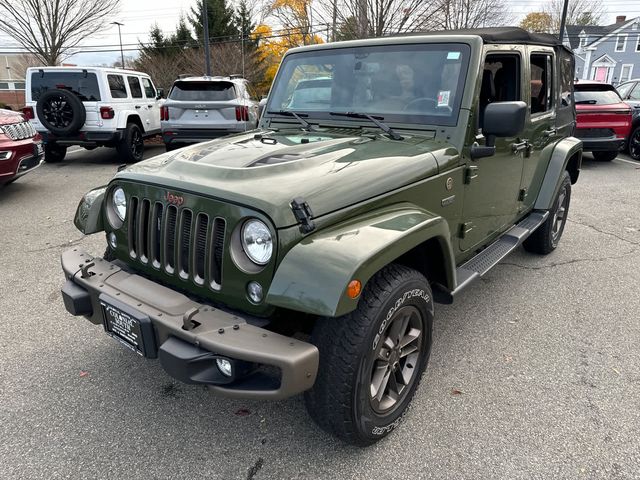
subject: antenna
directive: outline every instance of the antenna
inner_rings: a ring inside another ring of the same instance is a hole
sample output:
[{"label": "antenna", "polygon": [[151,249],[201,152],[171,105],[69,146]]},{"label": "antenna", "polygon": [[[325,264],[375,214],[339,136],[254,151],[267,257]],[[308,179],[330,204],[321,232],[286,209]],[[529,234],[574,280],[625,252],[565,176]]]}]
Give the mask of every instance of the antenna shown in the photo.
[{"label": "antenna", "polygon": [[[241,53],[242,71],[242,75],[243,81],[245,78],[245,58],[244,45],[245,25],[241,25]],[[248,120],[248,108],[246,105],[247,87],[246,82],[243,82],[244,89],[245,91],[243,97],[243,109],[247,107],[247,118]],[[247,132],[247,121],[244,121],[244,131]]]}]

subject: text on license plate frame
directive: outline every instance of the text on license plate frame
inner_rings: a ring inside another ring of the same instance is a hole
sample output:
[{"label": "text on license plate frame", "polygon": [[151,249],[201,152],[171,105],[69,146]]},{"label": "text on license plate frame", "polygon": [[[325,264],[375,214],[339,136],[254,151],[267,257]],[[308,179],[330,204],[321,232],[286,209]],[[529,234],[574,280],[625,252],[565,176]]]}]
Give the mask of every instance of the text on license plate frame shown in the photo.
[{"label": "text on license plate frame", "polygon": [[99,298],[103,314],[103,325],[105,332],[124,346],[134,352],[142,356],[149,358],[156,358],[157,354],[157,350],[155,346],[155,336],[150,318],[145,314],[136,310],[121,302],[102,293]]}]

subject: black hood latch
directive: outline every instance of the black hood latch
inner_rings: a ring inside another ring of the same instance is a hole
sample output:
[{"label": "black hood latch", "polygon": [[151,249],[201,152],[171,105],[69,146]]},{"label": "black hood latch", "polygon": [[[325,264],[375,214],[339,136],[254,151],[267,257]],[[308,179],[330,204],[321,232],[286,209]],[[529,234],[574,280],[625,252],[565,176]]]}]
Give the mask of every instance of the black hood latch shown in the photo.
[{"label": "black hood latch", "polygon": [[293,213],[297,221],[300,222],[300,231],[303,233],[309,233],[316,229],[315,224],[312,219],[313,213],[308,203],[301,197],[297,197],[292,200],[290,205]]}]

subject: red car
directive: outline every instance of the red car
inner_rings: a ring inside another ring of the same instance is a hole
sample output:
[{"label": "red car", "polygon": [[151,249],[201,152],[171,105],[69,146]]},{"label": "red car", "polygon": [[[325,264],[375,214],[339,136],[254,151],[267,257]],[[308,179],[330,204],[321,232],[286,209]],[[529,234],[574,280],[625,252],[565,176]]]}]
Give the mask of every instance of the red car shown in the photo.
[{"label": "red car", "polygon": [[40,165],[44,157],[44,152],[40,136],[22,115],[13,111],[0,109],[0,185],[9,183]]},{"label": "red car", "polygon": [[611,161],[616,157],[621,146],[623,146],[630,132],[632,123],[632,112],[630,106],[624,103],[613,86],[608,84],[589,81],[579,81],[574,84],[574,88],[576,115],[576,129],[574,135],[583,141],[584,152],[591,152],[596,160],[605,161]]}]

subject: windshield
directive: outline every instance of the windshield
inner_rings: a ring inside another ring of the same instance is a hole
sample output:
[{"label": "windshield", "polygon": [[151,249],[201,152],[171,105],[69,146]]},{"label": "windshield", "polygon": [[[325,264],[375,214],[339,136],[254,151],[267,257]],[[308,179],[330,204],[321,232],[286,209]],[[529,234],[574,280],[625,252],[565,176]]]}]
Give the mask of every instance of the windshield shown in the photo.
[{"label": "windshield", "polygon": [[83,101],[100,101],[101,99],[97,78],[95,73],[61,71],[57,70],[47,71],[32,71],[31,78],[31,96],[33,101],[37,101],[43,93],[50,89],[62,89],[67,90],[75,94]]},{"label": "windshield", "polygon": [[189,81],[187,82],[176,82],[171,90],[168,98],[173,100],[188,101],[223,101],[232,100],[236,97],[233,83],[229,82],[215,82],[207,81],[203,82]]},{"label": "windshield", "polygon": [[450,125],[456,125],[469,57],[469,46],[462,44],[414,44],[341,48],[294,53],[284,59],[269,97],[268,111],[291,110],[308,113],[307,120],[331,118],[328,112],[354,112],[382,116],[386,122]]}]

